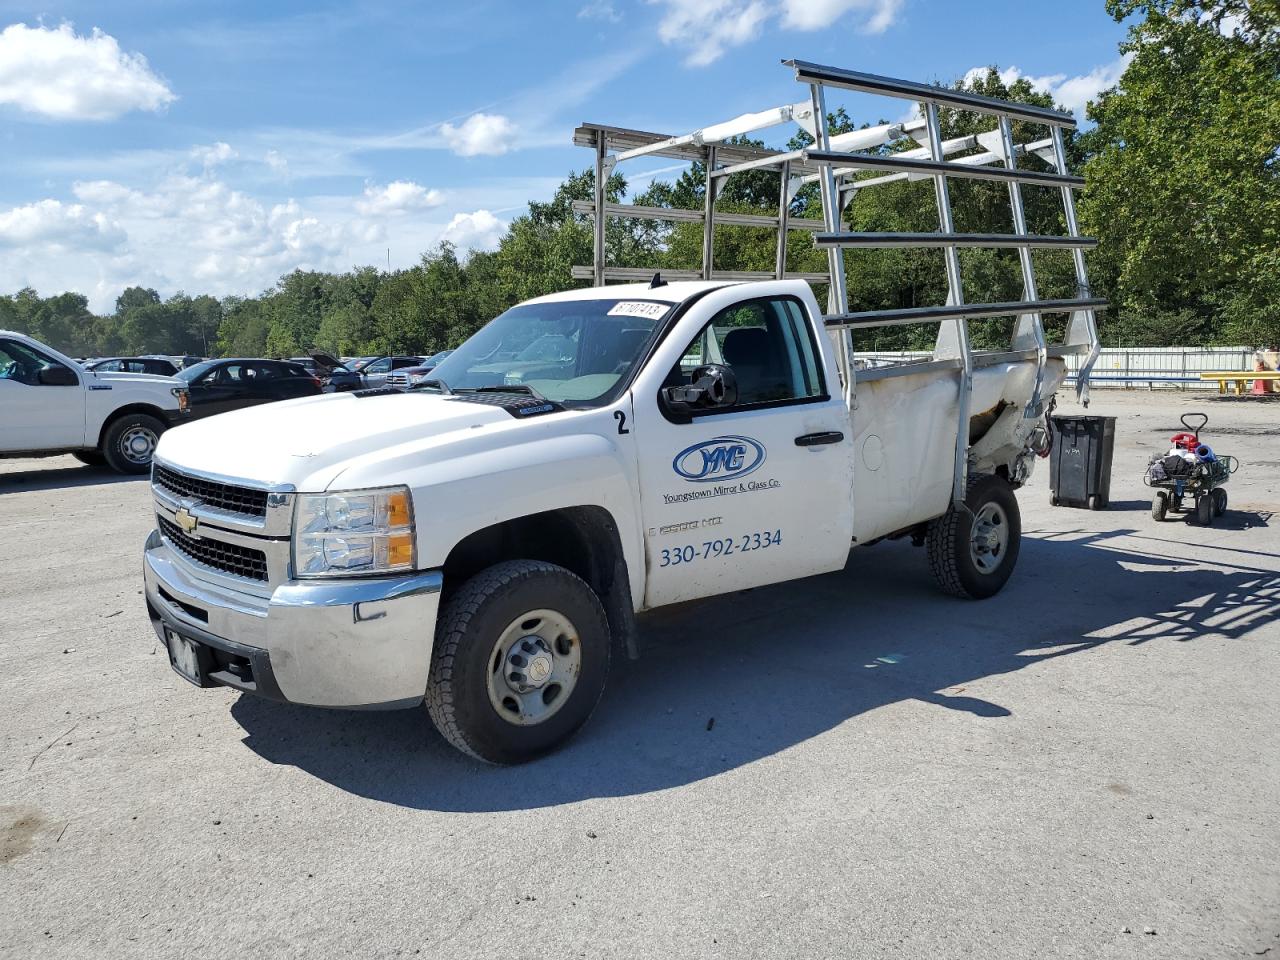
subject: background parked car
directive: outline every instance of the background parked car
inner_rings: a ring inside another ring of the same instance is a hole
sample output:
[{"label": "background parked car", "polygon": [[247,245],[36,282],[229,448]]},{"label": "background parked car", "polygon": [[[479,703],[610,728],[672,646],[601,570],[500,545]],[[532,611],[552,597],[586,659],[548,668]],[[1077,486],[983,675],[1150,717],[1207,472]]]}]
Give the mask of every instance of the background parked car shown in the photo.
[{"label": "background parked car", "polygon": [[296,364],[320,380],[325,392],[343,392],[361,388],[363,384],[360,376],[336,358],[322,351],[313,351],[309,357],[290,358],[289,362]]},{"label": "background parked car", "polygon": [[431,379],[431,374],[435,367],[454,351],[445,350],[434,354],[420,365],[396,370],[387,375],[386,380],[387,386],[405,390],[410,389],[426,380]]},{"label": "background parked car", "polygon": [[178,371],[178,366],[169,359],[154,357],[117,357],[95,359],[85,362],[85,369],[107,372],[141,373],[166,376],[174,376]]},{"label": "background parked car", "polygon": [[198,418],[271,401],[318,395],[322,392],[321,382],[296,363],[264,359],[220,359],[206,361],[180,371],[176,376],[189,384],[193,415]]}]

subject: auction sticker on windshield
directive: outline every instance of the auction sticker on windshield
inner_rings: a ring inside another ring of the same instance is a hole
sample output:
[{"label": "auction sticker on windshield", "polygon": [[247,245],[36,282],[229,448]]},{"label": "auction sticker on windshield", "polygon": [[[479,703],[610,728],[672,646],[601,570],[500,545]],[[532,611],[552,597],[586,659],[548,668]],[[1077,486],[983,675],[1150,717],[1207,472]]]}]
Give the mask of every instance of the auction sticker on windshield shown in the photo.
[{"label": "auction sticker on windshield", "polygon": [[629,316],[642,317],[656,320],[665,314],[669,308],[669,304],[642,301],[620,301],[608,310],[608,316]]}]

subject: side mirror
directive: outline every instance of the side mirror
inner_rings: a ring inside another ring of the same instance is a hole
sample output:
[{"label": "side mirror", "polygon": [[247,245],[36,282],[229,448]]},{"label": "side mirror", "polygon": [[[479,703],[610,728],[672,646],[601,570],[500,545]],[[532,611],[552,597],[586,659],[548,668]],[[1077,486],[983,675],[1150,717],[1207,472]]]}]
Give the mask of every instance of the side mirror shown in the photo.
[{"label": "side mirror", "polygon": [[676,411],[686,412],[732,406],[737,403],[739,394],[736,377],[730,367],[719,364],[708,364],[696,368],[693,372],[693,380],[690,384],[669,387],[664,390],[665,401]]},{"label": "side mirror", "polygon": [[41,385],[56,386],[76,386],[79,382],[75,372],[64,366],[60,365],[41,369],[38,375],[38,380]]}]

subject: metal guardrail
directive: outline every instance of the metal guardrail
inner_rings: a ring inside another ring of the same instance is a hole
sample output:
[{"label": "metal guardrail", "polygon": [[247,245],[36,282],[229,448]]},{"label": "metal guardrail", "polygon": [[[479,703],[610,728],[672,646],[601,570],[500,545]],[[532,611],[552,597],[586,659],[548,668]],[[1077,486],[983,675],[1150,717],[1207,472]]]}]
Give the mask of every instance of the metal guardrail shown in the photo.
[{"label": "metal guardrail", "polygon": [[[1201,373],[1216,371],[1235,371],[1246,373],[1253,370],[1255,349],[1245,346],[1227,346],[1202,348],[1178,347],[1152,348],[1103,348],[1089,376],[1090,382],[1101,388],[1131,389],[1164,387],[1185,390],[1217,389],[1217,382],[1201,380]],[[867,351],[855,353],[855,360],[879,366],[929,359],[933,356],[931,351]],[[1082,357],[1066,355],[1067,380],[1074,383]]]}]

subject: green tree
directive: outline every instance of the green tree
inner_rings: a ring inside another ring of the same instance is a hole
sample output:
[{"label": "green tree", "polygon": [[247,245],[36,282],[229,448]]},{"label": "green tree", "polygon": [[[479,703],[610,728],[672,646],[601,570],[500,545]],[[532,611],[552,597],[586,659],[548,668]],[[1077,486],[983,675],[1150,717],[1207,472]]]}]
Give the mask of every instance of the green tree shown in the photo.
[{"label": "green tree", "polygon": [[1138,14],[1121,49],[1133,57],[1118,84],[1091,106],[1089,116],[1098,126],[1083,138],[1090,156],[1085,169],[1090,182],[1080,208],[1084,228],[1101,241],[1094,260],[1099,285],[1110,294],[1121,315],[1113,324],[1125,337],[1154,343],[1219,341],[1224,335],[1246,337],[1253,345],[1280,341],[1280,306],[1274,296],[1280,286],[1276,252],[1280,243],[1280,10],[1274,3],[1238,0],[1108,0],[1107,9],[1118,21]]}]

